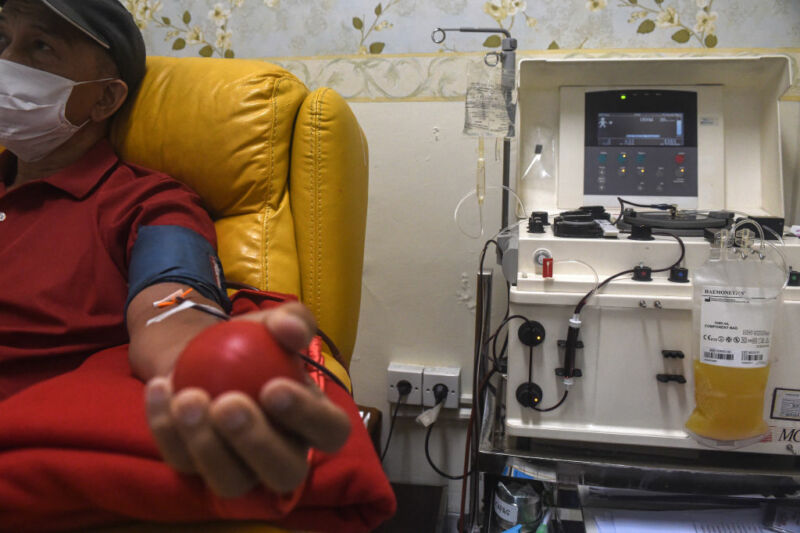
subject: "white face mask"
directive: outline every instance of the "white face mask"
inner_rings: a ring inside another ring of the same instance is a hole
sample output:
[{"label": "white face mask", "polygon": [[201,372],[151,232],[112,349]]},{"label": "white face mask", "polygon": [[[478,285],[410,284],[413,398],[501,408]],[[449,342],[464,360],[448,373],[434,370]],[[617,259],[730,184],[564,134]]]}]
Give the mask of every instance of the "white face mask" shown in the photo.
[{"label": "white face mask", "polygon": [[78,82],[50,73],[6,60],[0,59],[0,144],[25,162],[37,161],[45,157],[69,139],[90,120],[79,126],[72,124],[65,116],[66,105],[74,87],[83,84],[109,80],[114,78]]}]

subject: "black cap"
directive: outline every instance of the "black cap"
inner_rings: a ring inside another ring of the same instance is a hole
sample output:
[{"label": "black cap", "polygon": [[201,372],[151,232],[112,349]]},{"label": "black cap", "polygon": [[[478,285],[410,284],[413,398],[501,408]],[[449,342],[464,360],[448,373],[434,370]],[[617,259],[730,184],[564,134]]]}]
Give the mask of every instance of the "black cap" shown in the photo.
[{"label": "black cap", "polygon": [[[40,0],[43,4],[109,52],[120,73],[120,77],[129,86],[129,94],[134,94],[144,76],[146,53],[143,37],[130,12],[117,0]],[[0,6],[4,5],[7,0],[0,0]]]}]

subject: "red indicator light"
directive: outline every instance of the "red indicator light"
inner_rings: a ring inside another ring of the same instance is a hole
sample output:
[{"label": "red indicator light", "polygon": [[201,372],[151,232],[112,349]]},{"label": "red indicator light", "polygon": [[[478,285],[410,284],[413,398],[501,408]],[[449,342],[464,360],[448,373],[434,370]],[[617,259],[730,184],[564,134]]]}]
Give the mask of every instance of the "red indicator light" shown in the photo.
[{"label": "red indicator light", "polygon": [[683,154],[677,154],[675,157],[675,162],[678,164],[683,164],[685,160],[685,155]]}]

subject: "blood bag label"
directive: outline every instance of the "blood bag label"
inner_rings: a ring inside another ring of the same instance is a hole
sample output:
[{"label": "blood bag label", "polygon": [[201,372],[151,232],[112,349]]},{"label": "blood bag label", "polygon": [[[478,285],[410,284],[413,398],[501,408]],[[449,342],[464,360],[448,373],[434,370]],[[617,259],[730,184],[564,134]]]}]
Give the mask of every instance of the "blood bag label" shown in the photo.
[{"label": "blood bag label", "polygon": [[494,503],[494,510],[497,516],[503,520],[512,524],[516,524],[518,516],[518,510],[517,506],[508,503],[502,500],[497,496],[495,496]]},{"label": "blood bag label", "polygon": [[721,366],[748,368],[765,367],[768,363],[771,335],[771,313],[767,312],[767,301],[754,296],[760,292],[758,288],[707,286],[702,289],[701,316],[701,362]]}]

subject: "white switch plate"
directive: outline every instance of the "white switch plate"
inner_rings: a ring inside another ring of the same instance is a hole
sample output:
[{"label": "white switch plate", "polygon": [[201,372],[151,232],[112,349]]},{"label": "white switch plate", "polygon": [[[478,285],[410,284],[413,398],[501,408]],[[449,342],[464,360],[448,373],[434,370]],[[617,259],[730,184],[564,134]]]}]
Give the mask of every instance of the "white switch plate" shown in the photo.
[{"label": "white switch plate", "polygon": [[423,365],[391,362],[388,368],[388,401],[391,403],[397,403],[399,399],[399,393],[396,386],[401,380],[406,380],[411,384],[412,390],[404,402],[407,405],[421,405],[422,401],[422,387]]},{"label": "white switch plate", "polygon": [[435,401],[433,389],[436,384],[443,384],[447,386],[448,390],[448,394],[443,407],[446,408],[458,408],[460,397],[460,381],[461,369],[458,367],[425,367],[423,374],[422,384],[423,394],[423,405],[429,407],[435,406]]}]

